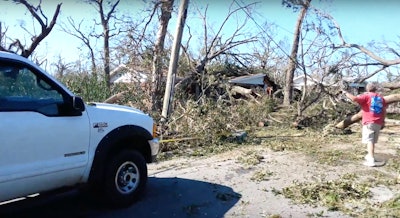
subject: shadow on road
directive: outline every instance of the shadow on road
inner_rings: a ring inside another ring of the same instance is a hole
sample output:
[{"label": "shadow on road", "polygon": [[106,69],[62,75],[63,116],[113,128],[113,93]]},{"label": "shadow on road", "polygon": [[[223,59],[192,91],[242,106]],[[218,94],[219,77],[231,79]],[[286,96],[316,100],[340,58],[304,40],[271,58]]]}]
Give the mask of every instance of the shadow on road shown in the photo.
[{"label": "shadow on road", "polygon": [[178,178],[162,178],[150,177],[147,185],[146,195],[130,207],[122,209],[114,210],[108,209],[89,200],[84,195],[80,195],[77,191],[74,191],[52,196],[46,196],[31,198],[10,204],[0,206],[0,217],[82,217],[147,217],[223,217],[240,199],[241,195],[233,191],[232,188],[216,184],[193,180]]}]

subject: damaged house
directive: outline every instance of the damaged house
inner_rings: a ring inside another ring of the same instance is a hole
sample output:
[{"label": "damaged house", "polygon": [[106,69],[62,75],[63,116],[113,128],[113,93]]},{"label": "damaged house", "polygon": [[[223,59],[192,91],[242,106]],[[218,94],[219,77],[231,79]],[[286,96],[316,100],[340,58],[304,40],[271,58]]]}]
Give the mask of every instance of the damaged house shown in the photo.
[{"label": "damaged house", "polygon": [[[233,78],[228,81],[233,86],[231,91],[232,91],[234,97],[239,97],[240,95],[257,97],[261,97],[265,95],[270,95],[271,97],[273,93],[282,88],[278,85],[265,74],[263,73],[258,73],[260,74],[255,74],[242,76]],[[256,91],[258,90],[262,90],[262,93]],[[268,87],[270,90],[269,94],[268,91]]]}]

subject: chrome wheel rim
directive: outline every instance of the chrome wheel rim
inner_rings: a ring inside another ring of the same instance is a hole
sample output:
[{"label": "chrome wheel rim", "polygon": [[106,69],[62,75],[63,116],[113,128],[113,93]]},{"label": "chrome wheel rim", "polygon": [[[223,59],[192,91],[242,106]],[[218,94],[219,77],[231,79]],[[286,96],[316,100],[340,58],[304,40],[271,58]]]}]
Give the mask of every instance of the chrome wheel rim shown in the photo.
[{"label": "chrome wheel rim", "polygon": [[128,194],[134,191],[137,187],[139,183],[140,178],[139,171],[137,167],[133,162],[127,161],[120,166],[117,171],[115,179],[115,184],[118,191],[123,194]]}]

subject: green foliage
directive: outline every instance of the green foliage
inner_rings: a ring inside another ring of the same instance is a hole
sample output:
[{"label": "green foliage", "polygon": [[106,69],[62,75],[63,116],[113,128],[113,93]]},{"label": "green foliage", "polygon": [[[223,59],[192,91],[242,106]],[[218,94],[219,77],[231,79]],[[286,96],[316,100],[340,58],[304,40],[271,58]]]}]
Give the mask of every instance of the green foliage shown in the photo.
[{"label": "green foliage", "polygon": [[255,70],[247,68],[242,68],[236,64],[227,62],[223,63],[219,62],[216,62],[209,64],[206,68],[208,74],[211,74],[216,76],[220,78],[221,77],[225,76],[226,77],[238,76],[250,74],[253,74]]},{"label": "green foliage", "polygon": [[123,93],[124,94],[113,103],[117,104],[130,106],[135,107],[149,113],[155,118],[158,114],[151,114],[153,112],[147,111],[150,97],[146,95],[142,87],[138,85],[134,84],[113,84],[110,90],[108,89],[105,81],[101,78],[91,74],[85,73],[77,73],[75,74],[68,74],[60,79],[71,91],[77,95],[82,97],[86,102],[103,102],[110,97],[119,93]]},{"label": "green foliage", "polygon": [[384,203],[386,204],[382,206],[381,211],[379,211],[381,215],[387,215],[385,216],[389,217],[389,215],[393,217],[399,217],[400,215],[400,195],[397,195],[396,197],[387,202]]},{"label": "green foliage", "polygon": [[237,161],[245,166],[245,168],[253,167],[254,166],[258,164],[263,160],[263,156],[259,155],[258,152],[254,151],[247,151],[241,156],[237,159]]},{"label": "green foliage", "polygon": [[267,170],[264,170],[260,171],[256,171],[252,176],[250,179],[253,181],[258,182],[266,181],[270,180],[270,178],[275,174],[272,172]]},{"label": "green foliage", "polygon": [[81,97],[87,102],[102,102],[110,96],[106,83],[102,78],[99,78],[91,74],[87,73],[78,73],[74,74],[72,73],[60,78],[61,82],[65,84],[72,92]]},{"label": "green foliage", "polygon": [[364,199],[367,199],[370,195],[369,187],[370,189],[369,183],[358,183],[355,175],[348,174],[337,180],[324,181],[320,181],[313,183],[306,183],[295,182],[292,186],[284,188],[282,192],[284,196],[293,200],[299,203],[303,203],[318,206],[325,206],[332,210],[345,210],[344,205],[346,202],[357,201]]}]

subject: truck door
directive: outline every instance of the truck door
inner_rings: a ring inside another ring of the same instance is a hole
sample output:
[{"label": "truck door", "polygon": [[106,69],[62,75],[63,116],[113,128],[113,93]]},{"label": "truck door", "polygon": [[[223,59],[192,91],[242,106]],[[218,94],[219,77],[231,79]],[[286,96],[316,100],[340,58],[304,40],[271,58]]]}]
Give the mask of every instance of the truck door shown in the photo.
[{"label": "truck door", "polygon": [[69,113],[68,97],[56,83],[43,74],[28,66],[15,63],[0,61],[0,201],[31,194],[46,190],[74,184],[80,181],[82,175],[88,160],[89,132],[89,121],[86,113],[74,114]]}]

